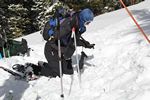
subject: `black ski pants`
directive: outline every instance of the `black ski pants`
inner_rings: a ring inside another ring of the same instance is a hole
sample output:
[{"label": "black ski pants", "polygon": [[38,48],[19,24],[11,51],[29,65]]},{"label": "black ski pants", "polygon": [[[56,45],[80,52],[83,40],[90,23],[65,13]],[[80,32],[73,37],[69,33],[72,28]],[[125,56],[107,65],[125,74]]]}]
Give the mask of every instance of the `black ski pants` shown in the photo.
[{"label": "black ski pants", "polygon": [[[44,53],[46,58],[48,62],[48,63],[44,65],[44,69],[43,67],[41,73],[45,76],[50,76],[54,77],[58,76],[60,77],[59,63],[58,50],[57,48],[57,50],[52,47],[52,45],[56,45],[53,43],[49,42],[48,41],[45,45]],[[62,70],[63,74],[69,74],[69,75],[73,74],[72,61],[71,59],[67,60],[65,60],[62,56],[61,58],[62,66]]]}]

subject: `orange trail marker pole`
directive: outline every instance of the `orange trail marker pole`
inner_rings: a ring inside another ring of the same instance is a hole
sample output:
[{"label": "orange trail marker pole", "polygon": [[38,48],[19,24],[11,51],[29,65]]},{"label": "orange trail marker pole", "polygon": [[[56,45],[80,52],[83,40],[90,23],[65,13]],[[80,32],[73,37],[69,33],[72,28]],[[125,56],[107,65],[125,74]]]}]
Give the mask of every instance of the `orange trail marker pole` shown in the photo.
[{"label": "orange trail marker pole", "polygon": [[122,0],[119,0],[120,2],[123,6],[127,12],[134,22],[138,28],[141,32],[142,34],[148,42],[149,44],[150,42],[150,40],[149,39],[142,28],[140,26],[136,20],[133,16],[132,14],[128,9]]}]

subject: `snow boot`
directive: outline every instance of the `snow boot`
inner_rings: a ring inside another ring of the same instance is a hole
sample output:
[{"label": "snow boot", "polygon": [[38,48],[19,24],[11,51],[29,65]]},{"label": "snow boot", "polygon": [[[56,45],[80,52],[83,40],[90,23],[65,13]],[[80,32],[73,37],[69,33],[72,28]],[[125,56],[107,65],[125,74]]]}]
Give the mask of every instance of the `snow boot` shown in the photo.
[{"label": "snow boot", "polygon": [[25,66],[20,64],[16,64],[12,66],[12,69],[18,72],[25,73]]},{"label": "snow boot", "polygon": [[44,63],[46,62],[40,61],[38,61],[38,66],[44,67]]},{"label": "snow boot", "polygon": [[84,70],[83,65],[84,67],[84,62],[85,58],[89,57],[82,51],[81,53],[81,57],[79,61],[79,65],[80,71],[82,74]]}]

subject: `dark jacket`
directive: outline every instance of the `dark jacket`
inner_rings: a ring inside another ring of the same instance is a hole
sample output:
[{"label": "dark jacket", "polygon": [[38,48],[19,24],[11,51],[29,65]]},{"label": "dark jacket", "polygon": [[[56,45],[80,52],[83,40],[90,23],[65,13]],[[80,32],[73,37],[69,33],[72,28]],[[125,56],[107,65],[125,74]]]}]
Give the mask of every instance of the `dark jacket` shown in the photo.
[{"label": "dark jacket", "polygon": [[[65,20],[62,24],[60,30],[55,30],[54,39],[56,40],[48,41],[47,44],[51,45],[51,47],[57,50],[58,50],[58,34],[60,34],[61,49],[63,56],[67,58],[71,58],[71,57],[75,50],[75,48],[73,44],[74,44],[74,40],[75,39],[71,38],[72,32],[72,28],[75,28],[76,39],[77,41],[77,46],[82,46],[86,48],[88,47],[89,43],[89,42],[84,39],[82,39],[84,38],[80,35],[86,31],[84,31],[80,32],[79,27],[80,26],[79,23],[79,13],[75,13],[72,17]],[[86,30],[86,28],[84,25],[83,28],[84,26]],[[64,55],[67,54],[69,55]]]},{"label": "dark jacket", "polygon": [[[86,31],[82,31],[81,33],[80,29],[80,25],[79,21],[80,21],[79,13],[75,13],[70,19],[70,17],[65,20],[61,25],[60,30],[55,29],[55,34],[53,35],[54,39],[51,40],[46,42],[45,47],[45,51],[44,49],[45,56],[48,62],[49,63],[45,65],[47,66],[43,69],[42,70],[43,75],[47,76],[51,76],[55,77],[56,76],[60,76],[59,71],[59,65],[58,48],[58,36],[59,36],[61,44],[61,53],[62,57],[61,58],[62,64],[62,68],[63,74],[73,74],[73,70],[71,61],[71,57],[73,54],[75,50],[74,40],[75,39],[71,38],[72,32],[72,28],[75,28],[76,39],[77,41],[77,46],[79,46],[88,47],[88,46],[90,43],[85,40],[81,37],[81,34]],[[81,27],[83,28],[84,27],[85,29],[85,26]]]},{"label": "dark jacket", "polygon": [[[60,30],[61,31],[57,30],[56,29],[55,34],[54,36],[55,40],[47,41],[47,43],[45,45],[45,51],[44,49],[45,56],[48,62],[45,66],[46,67],[42,68],[42,72],[41,70],[42,75],[47,76],[51,76],[53,77],[60,76],[59,71],[58,49],[58,35],[60,31],[60,34],[61,47],[62,61],[61,59],[62,63],[63,74],[73,74],[73,68],[72,70],[71,60],[65,60],[68,58],[72,58],[71,57],[75,49],[74,50],[74,45],[72,48],[73,43],[71,37],[72,30],[73,26],[77,27],[76,23],[75,23],[77,15],[76,13],[75,15],[73,15],[72,19],[69,18],[65,21],[60,29]],[[64,54],[67,54],[67,52],[71,52],[67,58],[65,59]],[[64,40],[68,42],[64,43],[63,39],[65,38],[67,40]]]}]

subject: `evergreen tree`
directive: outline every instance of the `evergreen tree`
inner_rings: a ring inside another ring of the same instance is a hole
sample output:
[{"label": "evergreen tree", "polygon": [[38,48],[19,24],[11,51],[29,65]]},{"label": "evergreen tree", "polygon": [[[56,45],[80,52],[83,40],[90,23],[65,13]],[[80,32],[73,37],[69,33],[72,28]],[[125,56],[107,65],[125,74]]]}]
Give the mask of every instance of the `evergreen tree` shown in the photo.
[{"label": "evergreen tree", "polygon": [[32,11],[36,12],[36,16],[35,21],[36,19],[36,23],[38,26],[39,31],[40,29],[43,24],[45,19],[44,20],[45,15],[44,14],[45,12],[49,5],[50,7],[51,4],[47,2],[49,1],[39,0],[35,0],[35,4],[32,8]]},{"label": "evergreen tree", "polygon": [[53,1],[53,3],[51,0],[47,0],[43,1],[44,0],[39,0],[35,2],[37,4],[33,7],[36,8],[34,10],[39,14],[36,19],[38,23],[39,29],[42,29],[44,25],[49,19],[50,17],[54,15],[55,11],[58,7],[62,7],[66,10],[69,10],[69,7],[63,3],[58,1],[56,2]]},{"label": "evergreen tree", "polygon": [[8,23],[7,16],[8,9],[7,11],[8,6],[6,5],[8,5],[4,0],[0,0],[0,34],[2,34],[2,35],[5,39],[6,42],[7,40],[7,34],[11,33],[9,31]]},{"label": "evergreen tree", "polygon": [[[122,8],[121,7],[120,2],[117,0],[58,0],[64,2],[62,3],[55,3],[59,1],[57,0],[0,0],[0,30],[1,34],[6,34],[8,38],[15,38],[24,35],[32,33],[40,30],[44,24],[53,14],[56,8],[60,6],[67,9],[71,8],[75,10],[76,11],[78,11],[88,7],[89,8],[93,10],[95,15],[99,15],[99,14]],[[126,5],[131,5],[131,1],[135,1],[133,0],[123,0]],[[134,3],[138,3],[145,0],[135,0],[136,2]],[[64,4],[65,2],[65,6]]]},{"label": "evergreen tree", "polygon": [[22,34],[26,34],[27,31],[25,29],[28,24],[30,24],[30,20],[27,16],[28,9],[24,8],[21,4],[10,4],[8,7],[9,15],[8,19],[8,23],[10,27],[10,30],[13,36],[14,37],[18,37],[24,35]]}]

